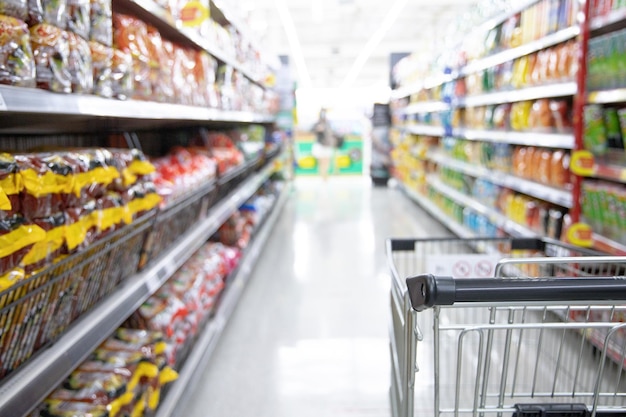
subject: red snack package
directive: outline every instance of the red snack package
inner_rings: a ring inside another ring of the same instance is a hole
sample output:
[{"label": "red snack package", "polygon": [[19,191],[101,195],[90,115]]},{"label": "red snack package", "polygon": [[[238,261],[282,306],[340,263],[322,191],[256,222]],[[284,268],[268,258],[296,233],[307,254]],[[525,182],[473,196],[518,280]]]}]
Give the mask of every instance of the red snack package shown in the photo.
[{"label": "red snack package", "polygon": [[0,15],[0,84],[14,85],[25,87],[35,87],[35,64],[32,49],[30,43],[30,35],[27,25],[22,21],[13,17],[5,16]]},{"label": "red snack package", "polygon": [[149,100],[152,96],[152,90],[150,62],[150,55],[148,47],[148,28],[145,22],[130,16],[115,13],[113,16],[113,43],[114,47],[130,54],[133,60],[134,88],[134,98]]},{"label": "red snack package", "polygon": [[18,171],[23,187],[20,194],[20,205],[22,213],[27,219],[44,218],[63,210],[64,194],[71,193],[73,177],[73,168],[58,155],[36,154],[16,155],[15,159],[18,165]]},{"label": "red snack package", "polygon": [[61,255],[64,249],[66,231],[65,227],[66,221],[66,214],[62,212],[43,218],[36,219],[32,222],[46,232],[45,238],[33,245],[28,252],[20,262],[27,274],[32,273],[50,264]]},{"label": "red snack package", "polygon": [[31,42],[36,69],[36,83],[38,88],[49,90],[62,93],[71,93],[71,75],[69,71],[69,49],[68,34],[64,31],[46,23],[43,23],[30,28]]}]

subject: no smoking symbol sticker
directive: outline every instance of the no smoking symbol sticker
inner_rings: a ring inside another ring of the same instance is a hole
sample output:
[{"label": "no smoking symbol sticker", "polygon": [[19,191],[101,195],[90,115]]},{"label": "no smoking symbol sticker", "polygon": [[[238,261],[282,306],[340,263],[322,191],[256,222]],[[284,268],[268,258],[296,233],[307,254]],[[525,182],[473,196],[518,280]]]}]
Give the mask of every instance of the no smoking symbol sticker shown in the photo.
[{"label": "no smoking symbol sticker", "polygon": [[478,277],[488,277],[492,276],[492,262],[488,261],[483,260],[483,261],[478,262],[475,267],[475,272]]},{"label": "no smoking symbol sticker", "polygon": [[469,277],[471,270],[471,266],[468,262],[464,261],[459,261],[454,265],[453,270],[453,275],[460,278]]}]

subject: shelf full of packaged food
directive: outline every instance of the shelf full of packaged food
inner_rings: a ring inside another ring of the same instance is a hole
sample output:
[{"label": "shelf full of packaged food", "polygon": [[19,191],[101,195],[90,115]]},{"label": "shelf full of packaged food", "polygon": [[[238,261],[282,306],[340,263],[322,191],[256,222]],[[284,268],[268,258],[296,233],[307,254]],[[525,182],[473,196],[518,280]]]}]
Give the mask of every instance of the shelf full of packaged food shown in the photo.
[{"label": "shelf full of packaged food", "polygon": [[396,89],[391,92],[391,99],[399,99],[413,95],[425,90],[429,90],[440,86],[448,82],[450,82],[456,79],[456,74],[441,74],[427,78],[421,82],[417,83],[412,83],[405,86],[400,87]]},{"label": "shelf full of packaged food", "polygon": [[457,99],[454,104],[459,107],[468,107],[494,105],[539,99],[563,97],[574,96],[578,90],[577,82],[564,82],[552,84],[535,86],[513,90],[493,92],[469,96]]},{"label": "shelf full of packaged food", "polygon": [[572,39],[576,37],[580,34],[580,28],[576,25],[553,33],[535,41],[529,42],[520,46],[504,50],[480,59],[475,60],[469,63],[459,71],[459,76],[465,76],[488,69],[542,50],[554,46]]},{"label": "shelf full of packaged food", "polygon": [[626,27],[626,8],[620,8],[622,9],[614,10],[605,15],[591,18],[589,28],[592,32],[594,36],[624,28]]},{"label": "shelf full of packaged food", "polygon": [[518,145],[544,147],[566,149],[573,149],[575,144],[574,135],[571,133],[550,133],[526,131],[491,130],[460,128],[454,128],[452,136],[469,140],[496,142]]},{"label": "shelf full of packaged food", "polygon": [[263,250],[265,243],[269,237],[289,194],[290,185],[287,184],[281,192],[268,216],[259,229],[255,233],[254,238],[246,249],[234,275],[229,277],[228,284],[221,297],[215,313],[202,332],[179,373],[179,378],[170,386],[157,411],[155,417],[171,417],[179,415],[187,402],[187,397],[192,391],[189,387],[194,387],[209,363],[217,343],[227,324],[252,274],[254,268]]},{"label": "shelf full of packaged food", "polygon": [[208,216],[189,232],[179,238],[173,246],[141,272],[127,279],[106,298],[78,320],[50,347],[39,353],[19,369],[2,380],[0,387],[0,415],[17,417],[25,416],[39,403],[81,362],[134,311],[170,277],[228,218],[242,204],[276,171],[272,160],[257,173],[250,177],[210,209]]},{"label": "shelf full of packaged food", "polygon": [[445,128],[441,126],[437,126],[418,124],[408,124],[404,126],[403,130],[408,133],[418,135],[430,136],[439,137],[446,135]]},{"label": "shelf full of packaged food", "polygon": [[157,28],[164,37],[172,41],[204,50],[223,63],[232,67],[241,73],[255,83],[263,87],[265,86],[264,79],[258,75],[253,73],[247,68],[236,60],[236,58],[225,52],[201,37],[199,33],[191,29],[179,28],[170,13],[152,0],[113,0],[113,8],[118,12],[131,14]]},{"label": "shelf full of packaged food", "polygon": [[400,181],[397,182],[397,183],[406,196],[420,206],[434,218],[449,229],[452,233],[461,238],[469,238],[476,237],[474,233],[448,216],[437,206],[429,199],[425,196],[419,193]]},{"label": "shelf full of packaged food", "polygon": [[538,234],[506,217],[492,208],[458,191],[444,183],[435,175],[427,175],[427,183],[440,193],[448,197],[457,203],[472,210],[478,214],[485,216],[492,223],[513,237],[537,237]]},{"label": "shelf full of packaged food", "polygon": [[218,13],[223,20],[238,30],[242,35],[245,40],[251,44],[253,48],[265,58],[264,63],[270,68],[276,71],[280,68],[280,62],[277,56],[268,54],[266,52],[259,44],[257,40],[258,37],[254,36],[247,26],[242,20],[239,14],[233,8],[232,2],[221,0],[211,0],[210,3],[211,16],[214,18],[218,17]]},{"label": "shelf full of packaged food", "polygon": [[626,245],[615,241],[596,233],[592,234],[593,245],[594,249],[606,253],[617,256],[626,256]]},{"label": "shelf full of packaged food", "polygon": [[212,122],[217,123],[272,123],[275,116],[245,111],[225,111],[217,109],[185,105],[133,100],[118,100],[104,98],[92,95],[70,94],[59,94],[39,89],[7,86],[0,86],[0,132],[22,133],[59,131],[67,133],[97,131],[106,126],[124,130],[134,130],[169,125],[199,124]]},{"label": "shelf full of packaged food", "polygon": [[489,169],[478,165],[460,161],[439,152],[430,152],[427,157],[441,166],[444,166],[474,177],[484,179],[494,184],[549,202],[556,204],[562,207],[569,208],[573,207],[573,200],[572,193],[568,190],[561,189],[532,181],[502,172]]},{"label": "shelf full of packaged food", "polygon": [[623,150],[613,149],[609,149],[605,155],[594,155],[587,151],[580,151],[573,154],[573,159],[577,166],[580,166],[579,170],[579,174],[585,177],[592,178],[602,179],[620,183],[626,183],[626,155]]},{"label": "shelf full of packaged food", "polygon": [[424,101],[422,102],[417,102],[409,105],[401,111],[402,114],[407,115],[427,113],[447,111],[451,110],[451,105],[442,101]]},{"label": "shelf full of packaged food", "polygon": [[619,88],[615,89],[612,89],[588,92],[587,97],[587,102],[594,104],[605,104],[622,103],[626,103],[626,88]]}]

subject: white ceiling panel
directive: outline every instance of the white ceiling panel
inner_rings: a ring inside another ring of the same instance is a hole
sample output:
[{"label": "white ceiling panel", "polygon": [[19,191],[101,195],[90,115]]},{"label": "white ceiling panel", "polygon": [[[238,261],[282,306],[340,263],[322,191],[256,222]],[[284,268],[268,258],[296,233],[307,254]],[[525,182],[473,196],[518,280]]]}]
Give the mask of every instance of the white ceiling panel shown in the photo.
[{"label": "white ceiling panel", "polygon": [[[288,55],[298,79],[299,85],[308,85],[321,88],[347,86],[344,82],[350,73],[349,85],[353,87],[363,87],[387,82],[389,78],[389,66],[390,54],[394,52],[411,52],[431,47],[454,30],[461,16],[477,2],[470,0],[391,0],[386,2],[378,0],[255,0],[241,7],[247,11],[247,20],[260,45],[277,55]],[[395,18],[387,18],[391,9],[396,11]],[[356,66],[357,57],[361,57]]]}]

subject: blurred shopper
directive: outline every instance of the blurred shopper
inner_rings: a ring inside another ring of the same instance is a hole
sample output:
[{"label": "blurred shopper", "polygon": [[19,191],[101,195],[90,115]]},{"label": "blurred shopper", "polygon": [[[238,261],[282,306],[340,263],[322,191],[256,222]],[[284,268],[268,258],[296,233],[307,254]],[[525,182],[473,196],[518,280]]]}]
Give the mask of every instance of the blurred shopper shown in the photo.
[{"label": "blurred shopper", "polygon": [[317,159],[319,171],[325,181],[328,177],[332,159],[334,158],[335,148],[337,145],[337,138],[332,129],[327,117],[327,111],[323,107],[320,111],[318,120],[314,125],[313,130],[316,136],[316,141],[313,146],[312,152],[314,157]]}]

